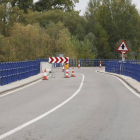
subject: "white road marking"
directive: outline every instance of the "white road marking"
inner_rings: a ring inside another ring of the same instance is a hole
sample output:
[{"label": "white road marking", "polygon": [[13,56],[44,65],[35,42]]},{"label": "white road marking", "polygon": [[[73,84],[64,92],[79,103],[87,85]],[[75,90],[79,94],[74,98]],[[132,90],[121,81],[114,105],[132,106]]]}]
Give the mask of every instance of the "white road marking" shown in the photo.
[{"label": "white road marking", "polygon": [[0,98],[1,98],[8,95],[20,90],[24,89],[37,83],[41,82],[43,80],[38,80],[38,81],[28,85],[18,89],[7,93],[0,96]]},{"label": "white road marking", "polygon": [[78,89],[73,95],[63,102],[54,108],[49,111],[34,119],[16,128],[4,134],[0,135],[0,140],[1,140],[11,135],[24,128],[36,122],[37,121],[38,121],[43,118],[55,111],[67,103],[71,100],[79,93],[82,88],[84,82],[85,76],[82,74],[81,74],[83,78],[82,77],[82,81],[79,88]]},{"label": "white road marking", "polygon": [[[127,88],[135,95],[139,98],[140,98],[140,94],[139,94],[136,92],[128,85],[121,79],[118,77],[114,75],[109,75],[115,77],[116,78],[122,83],[123,83],[126,88]],[[103,74],[105,73],[101,73],[99,74]],[[100,73],[97,71],[96,71],[96,72]]]},{"label": "white road marking", "polygon": [[[38,83],[42,81],[42,80],[43,79],[39,80],[30,84],[25,86],[21,88],[19,88],[15,90],[11,91],[0,96],[0,98],[1,98],[8,95],[13,93],[17,91],[19,91],[26,88]],[[50,77],[50,76],[51,75],[47,76]]]},{"label": "white road marking", "polygon": [[129,86],[121,79],[115,76],[113,77],[115,77],[123,83],[133,94],[140,98],[140,95],[136,92]]}]

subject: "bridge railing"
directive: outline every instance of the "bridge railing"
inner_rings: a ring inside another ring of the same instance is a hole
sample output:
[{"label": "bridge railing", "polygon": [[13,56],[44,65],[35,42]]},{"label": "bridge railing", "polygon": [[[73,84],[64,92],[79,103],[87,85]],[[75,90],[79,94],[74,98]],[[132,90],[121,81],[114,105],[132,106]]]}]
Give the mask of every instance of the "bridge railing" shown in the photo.
[{"label": "bridge railing", "polygon": [[83,67],[99,67],[100,63],[100,60],[103,67],[104,66],[107,64],[105,63],[109,61],[113,61],[115,60],[107,59],[70,59],[69,63],[70,67],[77,67],[80,60],[80,66]]},{"label": "bridge railing", "polygon": [[131,78],[135,79],[140,82],[140,60],[135,61],[133,60],[127,60],[126,62],[118,61],[108,61],[106,64],[105,71],[108,72],[115,73],[131,77]]},{"label": "bridge railing", "polygon": [[[2,86],[13,82],[27,78],[40,73],[40,62],[47,62],[49,61],[48,57],[47,59],[39,59],[31,61],[14,62],[10,62],[0,63],[0,86]],[[80,60],[80,63],[81,67],[99,67],[100,61],[102,62],[102,66],[106,66],[107,63],[107,65],[106,70],[114,72],[120,73],[119,67],[118,64],[115,64],[114,66],[114,62],[118,63],[116,62],[118,61],[106,59],[97,59],[95,60],[91,59],[70,59],[69,65],[71,66],[69,67],[77,67],[78,65],[79,60]],[[135,61],[131,60],[131,62],[129,59],[129,63],[132,64],[140,64],[140,61]],[[58,64],[54,64],[54,67],[59,67],[62,65]],[[122,73],[128,74],[129,73],[124,71],[126,70],[121,70],[121,74]],[[125,69],[127,68],[130,69],[130,66],[126,66]],[[110,63],[113,63],[113,65],[111,65],[107,62],[110,61]],[[124,65],[123,64],[122,69],[124,69]]]},{"label": "bridge railing", "polygon": [[[115,61],[112,59],[69,59],[69,66],[72,67],[78,67],[79,60],[80,62],[80,66],[83,67],[99,67],[100,63],[100,60],[102,65],[102,66],[106,66],[106,62],[111,61]],[[37,59],[38,61],[43,62],[49,62],[49,59]],[[60,64],[55,64],[55,67],[59,67],[63,65]]]},{"label": "bridge railing", "polygon": [[[0,86],[6,85],[14,82],[20,80],[30,77],[34,75],[36,75],[40,73],[40,63],[43,62],[49,62],[49,59],[47,58],[42,58],[44,59],[39,59],[31,61],[27,61],[15,62],[6,62],[0,63]],[[54,64],[54,67],[58,67],[61,65],[57,64]]]},{"label": "bridge railing", "polygon": [[27,78],[37,74],[40,73],[40,65],[39,61],[35,60],[37,61],[28,61],[16,62],[12,62],[0,63],[0,85],[2,86],[13,82]]}]

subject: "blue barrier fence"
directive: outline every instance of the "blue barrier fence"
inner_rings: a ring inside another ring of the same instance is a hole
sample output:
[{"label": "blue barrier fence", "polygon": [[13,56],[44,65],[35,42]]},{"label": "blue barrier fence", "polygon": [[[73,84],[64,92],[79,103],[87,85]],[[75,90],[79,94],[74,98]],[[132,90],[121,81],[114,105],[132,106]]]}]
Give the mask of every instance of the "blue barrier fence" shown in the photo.
[{"label": "blue barrier fence", "polygon": [[119,74],[131,77],[131,78],[135,79],[140,82],[140,60],[134,61],[127,60],[126,62],[116,61],[111,61],[113,62],[108,61],[106,64],[105,70],[106,72],[110,72]]},{"label": "blue barrier fence", "polygon": [[[99,67],[100,63],[101,60],[102,66],[106,66],[106,62],[111,61],[116,61],[114,59],[73,59],[69,59],[69,66],[72,67],[77,67],[79,62],[79,60],[80,60],[80,66],[83,67]],[[38,61],[43,62],[49,62],[49,59],[37,59]],[[60,67],[62,65],[60,64],[56,64],[55,63],[56,67]]]},{"label": "blue barrier fence", "polygon": [[[105,66],[106,64],[106,62],[111,61],[115,61],[113,59],[73,59],[69,59],[69,66],[72,67],[77,67],[79,62],[79,60],[80,60],[80,66],[83,67],[99,67],[100,63],[101,60],[102,66]],[[43,62],[49,62],[49,59],[37,59],[38,61]],[[63,65],[59,64],[56,64],[55,63],[56,67],[59,67]]]},{"label": "blue barrier fence", "polygon": [[14,62],[0,63],[0,85],[2,86],[16,81],[24,79],[37,74],[40,73],[40,62],[36,60],[37,61],[30,61],[18,62]]},{"label": "blue barrier fence", "polygon": [[110,59],[71,59],[70,60],[69,64],[71,68],[72,67],[77,67],[79,62],[79,60],[80,60],[80,66],[83,67],[99,67],[100,63],[100,60],[103,67],[104,66],[106,65],[106,62],[111,61],[115,61]]},{"label": "blue barrier fence", "polygon": [[[27,78],[40,73],[40,62],[49,62],[49,61],[48,57],[47,59],[39,59],[32,61],[13,62],[0,63],[0,85],[2,86],[13,82]],[[69,65],[71,66],[69,67],[77,67],[78,65],[79,60],[80,60],[80,63],[81,67],[99,67],[100,61],[102,62],[102,66],[106,66],[106,71],[111,72],[119,73],[127,75],[130,75],[131,71],[127,71],[129,70],[127,69],[131,70],[131,66],[133,70],[133,71],[137,71],[137,74],[138,76],[139,70],[138,70],[140,67],[138,66],[133,65],[138,68],[135,69],[133,69],[133,66],[129,65],[122,64],[122,69],[120,72],[119,67],[120,69],[120,64],[119,62],[115,60],[103,59],[97,59],[95,60],[91,59],[70,59]],[[140,61],[128,60],[127,62],[130,64],[140,64]],[[63,65],[61,64],[54,64],[54,67],[60,67]],[[134,75],[132,76],[137,78],[137,76],[136,75],[132,74]],[[107,67],[106,65],[107,63]]]}]

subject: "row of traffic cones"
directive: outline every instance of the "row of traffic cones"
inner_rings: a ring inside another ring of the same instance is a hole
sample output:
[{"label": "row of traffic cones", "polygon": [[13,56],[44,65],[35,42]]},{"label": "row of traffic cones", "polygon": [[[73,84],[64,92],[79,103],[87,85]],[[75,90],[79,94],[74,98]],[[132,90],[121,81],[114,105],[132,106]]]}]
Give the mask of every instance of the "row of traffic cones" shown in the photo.
[{"label": "row of traffic cones", "polygon": [[[99,68],[102,68],[102,65],[100,60],[100,63]],[[80,62],[79,60],[78,68],[80,68]]]},{"label": "row of traffic cones", "polygon": [[[47,76],[47,72],[45,68],[44,73],[43,80],[48,80]],[[66,70],[65,78],[70,78],[69,73],[68,67]],[[75,77],[74,70],[74,69],[73,67],[71,77]],[[62,71],[64,72],[64,68]]]},{"label": "row of traffic cones", "polygon": [[[100,60],[100,63],[99,68],[102,68],[102,65]],[[80,67],[80,62],[79,60],[78,67],[79,69]],[[64,64],[63,67],[62,71],[64,72]]]},{"label": "row of traffic cones", "polygon": [[[47,72],[45,68],[44,73],[43,80],[48,80],[47,77]],[[66,71],[65,78],[70,78],[69,73],[69,71],[67,67]],[[73,66],[72,71],[71,77],[75,77],[74,71],[74,67]],[[102,65],[100,60],[100,64],[99,68],[102,68]],[[63,67],[62,72],[64,72],[65,71],[64,68],[64,64]],[[78,65],[78,68],[80,68],[80,62]]]},{"label": "row of traffic cones", "polygon": [[[65,77],[66,78],[70,78],[69,73],[68,67],[66,70]],[[72,68],[72,72],[71,77],[75,77],[74,70],[74,68]]]}]

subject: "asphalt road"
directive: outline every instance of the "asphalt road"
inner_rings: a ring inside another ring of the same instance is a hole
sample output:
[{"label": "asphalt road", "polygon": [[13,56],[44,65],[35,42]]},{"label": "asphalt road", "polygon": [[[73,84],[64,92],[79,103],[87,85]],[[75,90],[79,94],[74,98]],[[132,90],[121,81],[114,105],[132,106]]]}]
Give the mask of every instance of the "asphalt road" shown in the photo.
[{"label": "asphalt road", "polygon": [[[140,140],[140,99],[136,96],[128,89],[116,78],[112,76],[95,72],[98,68],[85,68],[77,69],[76,67],[75,72],[76,78],[64,78],[61,69],[55,69],[55,78],[49,78],[49,80],[39,82],[31,86],[6,96],[0,98],[0,137],[4,134],[8,135],[4,140]],[[10,135],[8,132],[15,129],[49,111],[53,109],[71,97],[75,93],[76,96],[51,113],[41,118],[40,120],[36,121],[24,128],[14,132]],[[82,80],[84,77],[83,86],[82,84]]]}]

